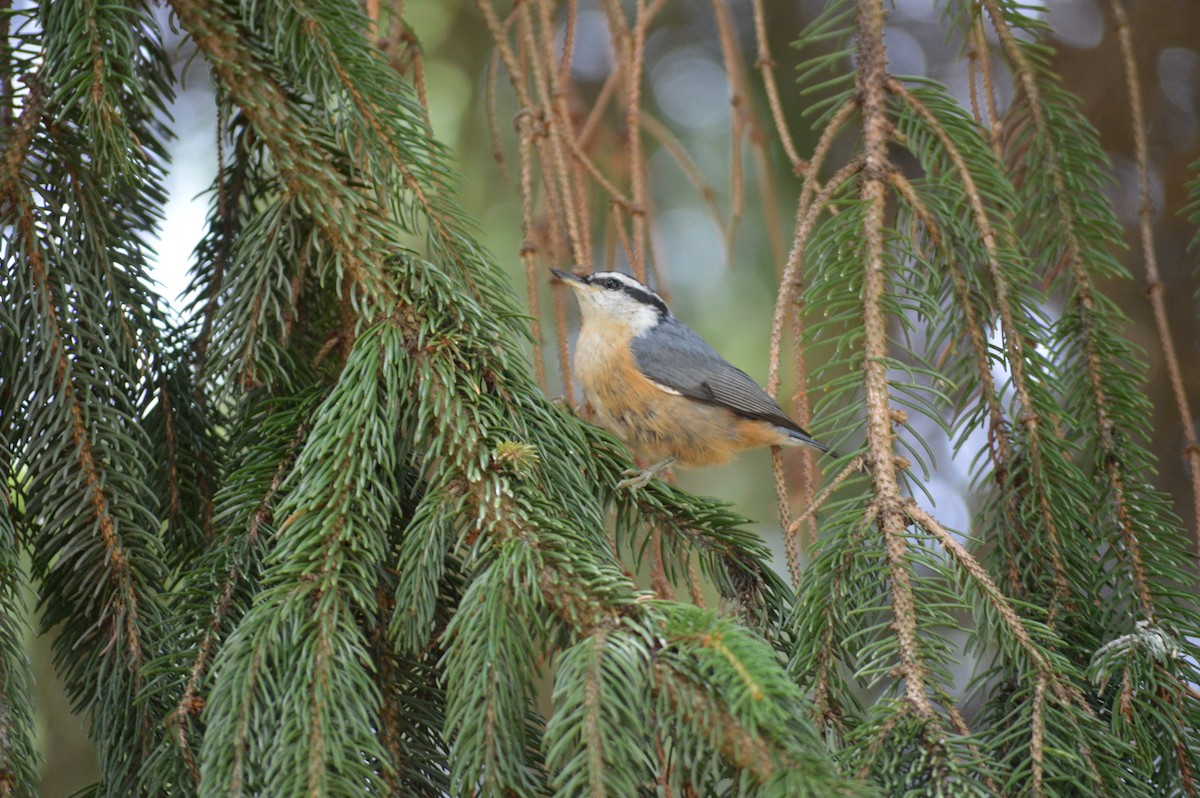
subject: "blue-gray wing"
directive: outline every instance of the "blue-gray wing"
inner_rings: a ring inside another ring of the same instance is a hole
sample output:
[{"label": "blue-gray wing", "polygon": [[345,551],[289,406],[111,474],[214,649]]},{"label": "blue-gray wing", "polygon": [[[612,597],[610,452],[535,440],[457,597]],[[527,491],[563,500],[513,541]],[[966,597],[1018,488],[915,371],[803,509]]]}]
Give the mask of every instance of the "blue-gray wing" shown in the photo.
[{"label": "blue-gray wing", "polygon": [[694,400],[725,407],[742,417],[767,421],[786,430],[799,440],[825,450],[824,446],[812,439],[806,431],[784,413],[777,403],[749,376],[726,361],[695,332],[673,317],[668,317],[655,327],[632,339],[631,347],[640,371],[650,380]]}]

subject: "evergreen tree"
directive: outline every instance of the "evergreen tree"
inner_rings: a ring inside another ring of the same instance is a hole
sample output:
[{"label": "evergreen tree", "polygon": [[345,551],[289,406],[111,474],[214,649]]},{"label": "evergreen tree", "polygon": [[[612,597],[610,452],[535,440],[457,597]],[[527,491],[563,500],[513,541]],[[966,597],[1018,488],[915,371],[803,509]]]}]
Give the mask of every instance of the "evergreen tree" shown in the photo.
[{"label": "evergreen tree", "polygon": [[[183,321],[167,312],[148,275],[149,241],[162,217],[174,79],[163,22],[146,2],[47,1],[3,10],[3,153],[0,174],[0,795],[37,795],[31,680],[23,645],[24,591],[33,591],[59,672],[88,727],[103,773],[93,795],[1034,795],[1197,795],[1196,575],[1171,499],[1154,486],[1144,365],[1102,283],[1129,277],[1112,252],[1124,238],[1105,192],[1107,159],[1077,101],[1052,71],[1045,24],[1008,0],[947,0],[944,29],[978,59],[969,109],[937,83],[889,72],[883,0],[833,0],[797,37],[817,143],[801,162],[771,64],[763,0],[750,4],[761,82],[751,80],[729,6],[710,7],[733,98],[731,210],[713,209],[731,241],[743,215],[743,154],[757,164],[755,180],[797,207],[774,315],[770,389],[779,391],[782,352],[791,342],[800,381],[825,388],[814,409],[802,398],[792,409],[840,450],[822,485],[811,460],[775,458],[791,585],[774,572],[768,548],[727,506],[657,480],[637,490],[617,487],[630,462],[622,446],[573,410],[563,297],[552,314],[568,402],[548,397],[538,286],[546,266],[622,259],[641,278],[655,272],[647,151],[665,151],[711,196],[685,150],[640,99],[647,37],[663,2],[603,3],[615,65],[585,119],[568,102],[578,12],[573,2],[477,3],[495,47],[488,91],[493,120],[502,79],[514,98],[517,154],[529,307],[523,307],[456,200],[455,158],[430,132],[417,36],[395,9],[330,0],[169,0],[171,17],[210,69],[218,100],[220,163]],[[966,540],[917,501],[935,460],[914,427],[927,417],[970,456],[976,514]],[[1125,65],[1147,168],[1133,57]],[[795,187],[768,181],[772,162],[792,165]],[[589,140],[600,126],[620,133],[611,152]],[[1012,101],[1000,111],[995,76],[1011,76]],[[964,655],[974,667],[966,694],[955,680]],[[802,557],[803,528],[818,540]]]}]

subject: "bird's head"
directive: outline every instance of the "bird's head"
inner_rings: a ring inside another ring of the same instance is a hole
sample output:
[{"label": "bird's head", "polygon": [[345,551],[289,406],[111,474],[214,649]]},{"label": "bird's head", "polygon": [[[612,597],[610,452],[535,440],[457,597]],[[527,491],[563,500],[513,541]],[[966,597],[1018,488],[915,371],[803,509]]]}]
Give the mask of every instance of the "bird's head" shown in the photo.
[{"label": "bird's head", "polygon": [[654,291],[631,276],[617,272],[606,271],[580,276],[558,269],[551,269],[553,276],[573,290],[580,304],[583,323],[598,322],[608,325],[618,325],[630,327],[635,335],[655,326],[671,315],[662,298]]}]

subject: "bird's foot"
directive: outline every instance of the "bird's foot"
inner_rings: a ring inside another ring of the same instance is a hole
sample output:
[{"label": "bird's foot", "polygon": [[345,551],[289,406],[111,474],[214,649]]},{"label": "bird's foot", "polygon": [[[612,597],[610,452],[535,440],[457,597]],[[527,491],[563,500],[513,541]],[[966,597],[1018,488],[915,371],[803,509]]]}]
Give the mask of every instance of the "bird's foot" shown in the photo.
[{"label": "bird's foot", "polygon": [[627,477],[616,484],[617,489],[637,490],[645,487],[649,482],[657,477],[674,463],[676,458],[672,456],[649,467],[641,470],[629,469],[622,474]]}]

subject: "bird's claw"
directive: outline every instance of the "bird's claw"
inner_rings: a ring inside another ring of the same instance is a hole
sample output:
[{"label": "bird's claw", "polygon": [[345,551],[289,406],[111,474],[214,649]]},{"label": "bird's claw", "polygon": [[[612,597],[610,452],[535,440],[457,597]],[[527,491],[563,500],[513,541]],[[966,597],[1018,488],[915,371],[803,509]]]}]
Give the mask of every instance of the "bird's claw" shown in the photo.
[{"label": "bird's claw", "polygon": [[623,474],[626,478],[617,483],[617,489],[638,490],[645,487],[648,483],[657,477],[675,462],[675,457],[668,458],[640,471],[633,469],[626,470]]},{"label": "bird's claw", "polygon": [[626,478],[618,482],[616,486],[617,490],[623,490],[627,489],[633,491],[644,488],[647,484],[655,478],[656,474],[653,470],[649,469],[644,470],[628,469],[621,474]]}]

